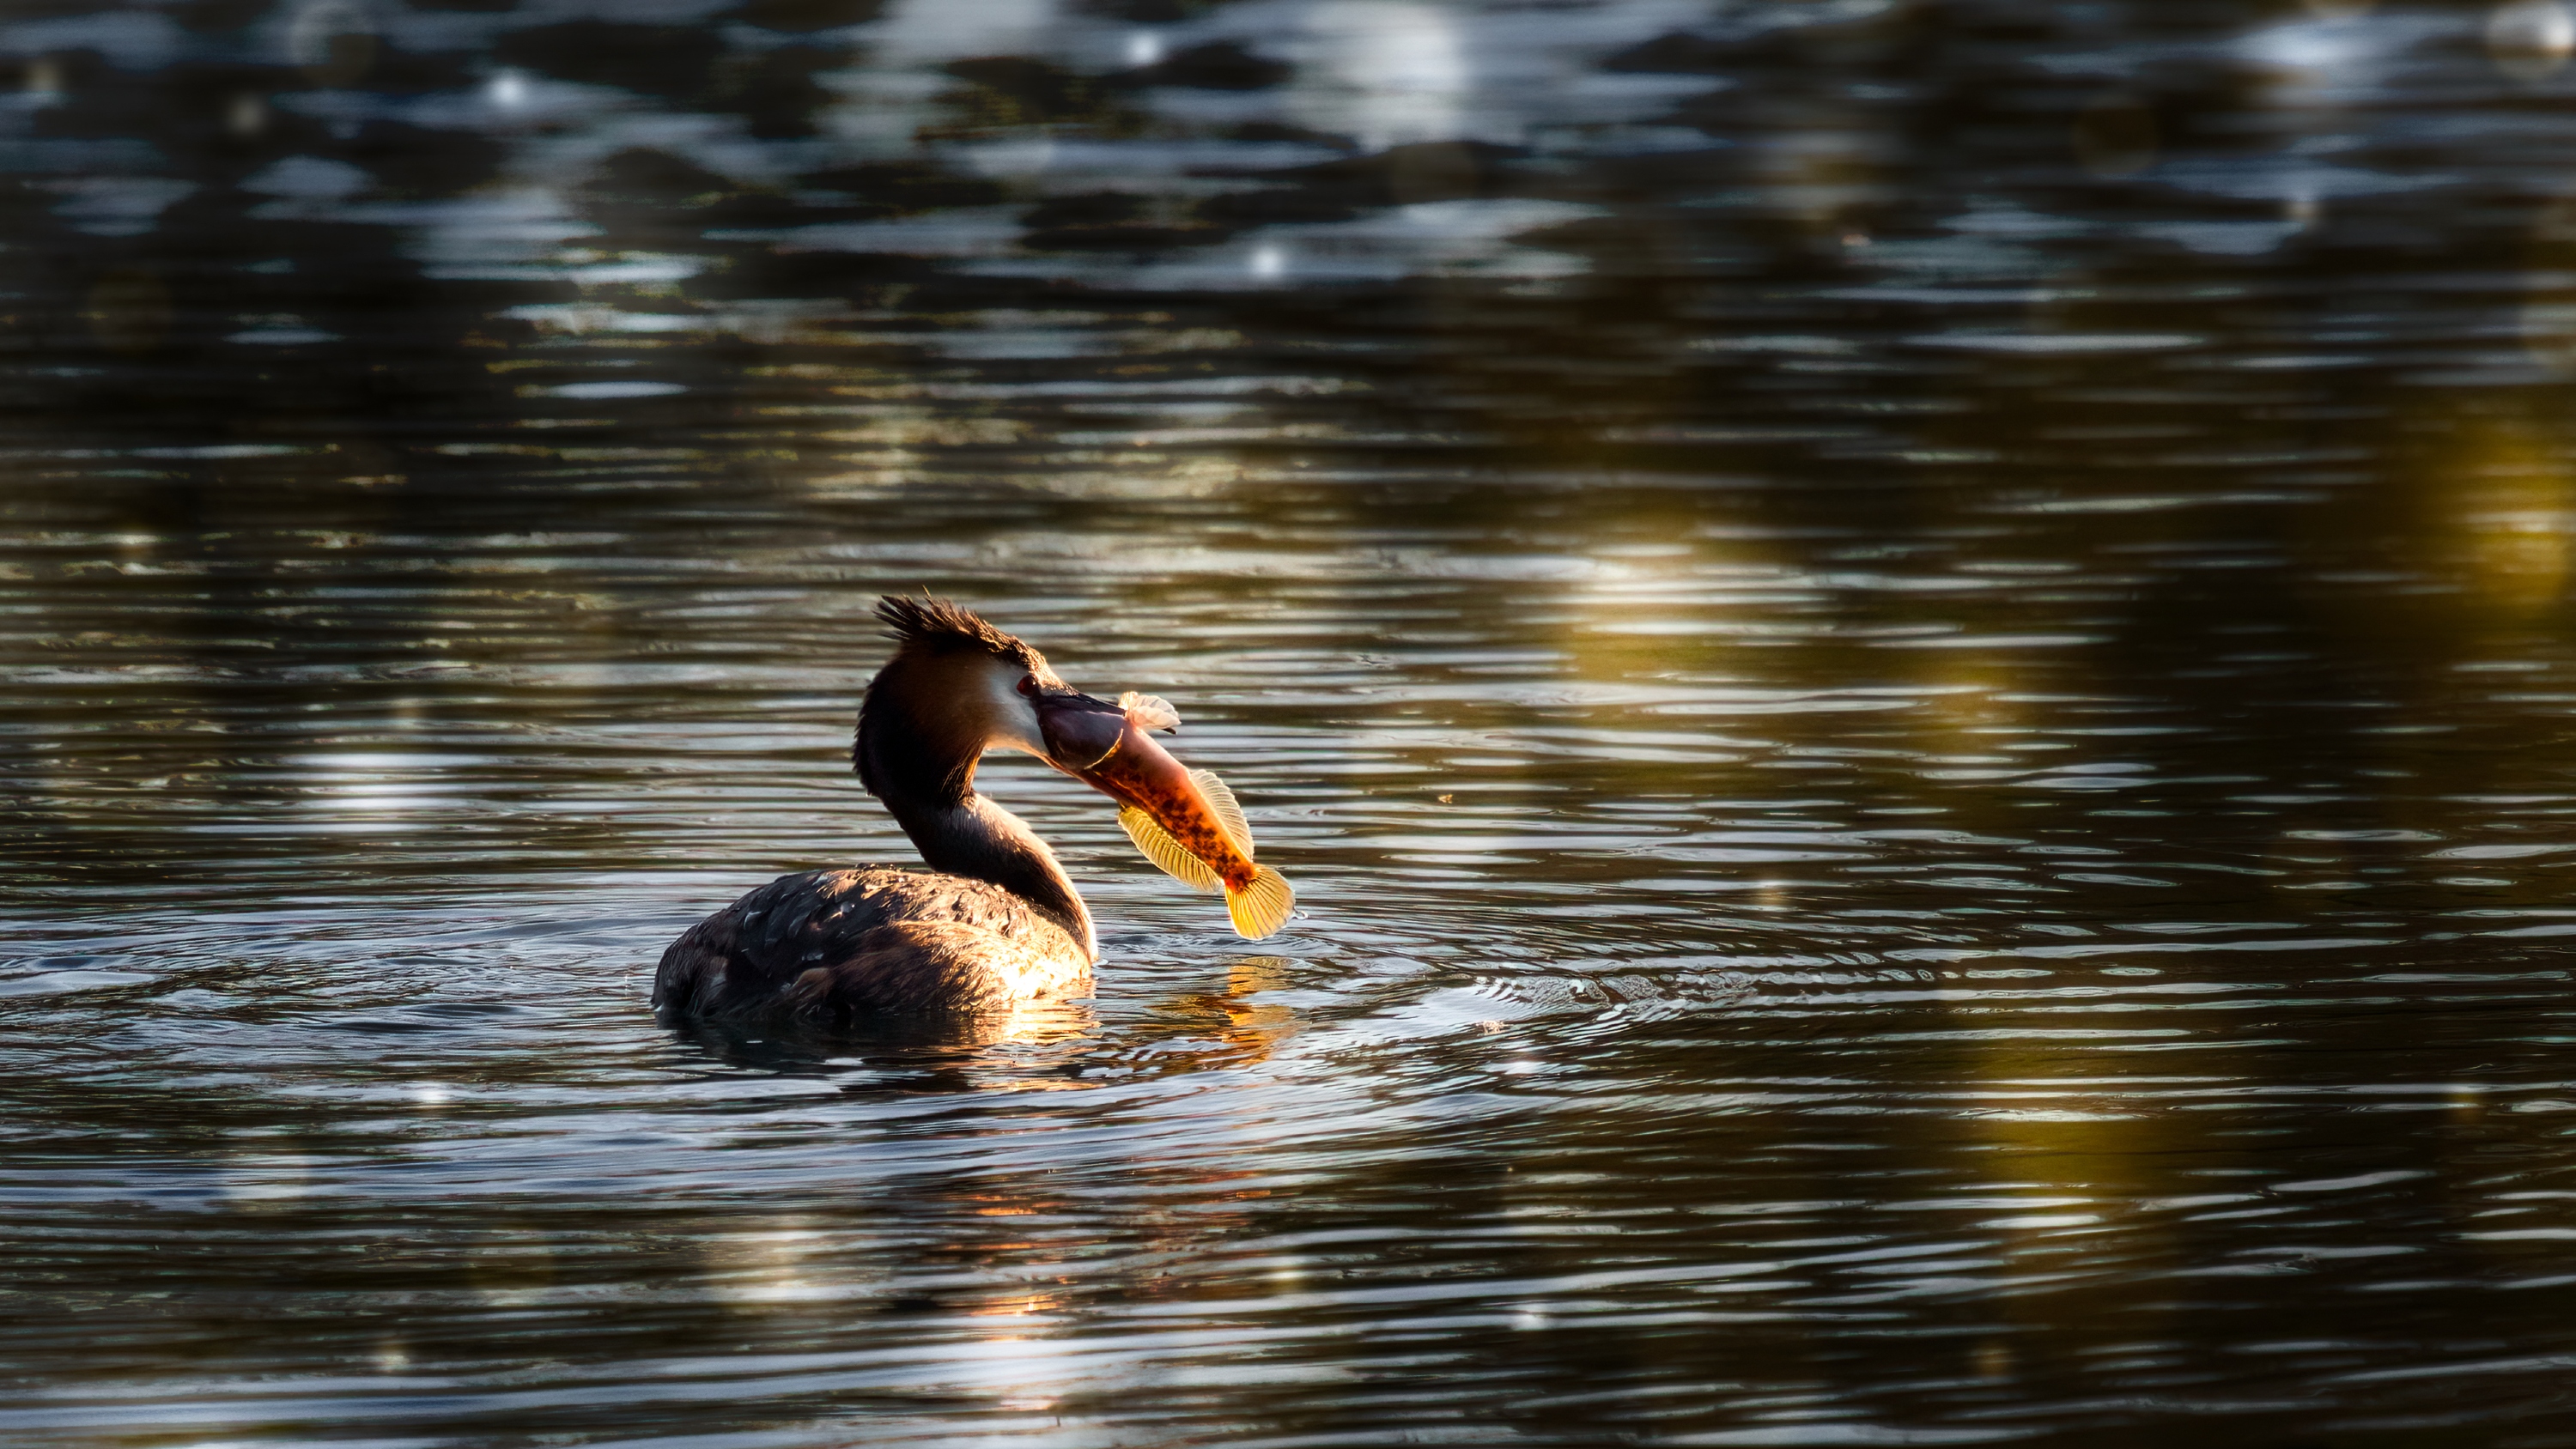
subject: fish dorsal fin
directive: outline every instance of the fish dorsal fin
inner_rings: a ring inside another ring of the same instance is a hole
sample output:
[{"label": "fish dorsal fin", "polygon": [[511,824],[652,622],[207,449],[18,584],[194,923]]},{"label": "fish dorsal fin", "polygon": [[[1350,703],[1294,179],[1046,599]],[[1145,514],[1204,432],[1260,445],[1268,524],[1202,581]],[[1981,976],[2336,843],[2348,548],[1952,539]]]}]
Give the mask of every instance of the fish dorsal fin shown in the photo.
[{"label": "fish dorsal fin", "polygon": [[1202,793],[1222,828],[1245,858],[1250,859],[1254,856],[1253,838],[1245,813],[1230,789],[1212,772],[1205,770],[1191,770],[1189,775]]},{"label": "fish dorsal fin", "polygon": [[1176,709],[1161,697],[1129,691],[1119,697],[1118,706],[1141,730],[1177,732],[1181,721]]},{"label": "fish dorsal fin", "polygon": [[1217,891],[1223,883],[1217,873],[1188,851],[1148,814],[1133,806],[1122,806],[1118,815],[1119,823],[1146,859],[1164,872],[1196,890]]},{"label": "fish dorsal fin", "polygon": [[1284,877],[1268,867],[1259,867],[1253,881],[1242,890],[1227,892],[1227,904],[1234,928],[1242,938],[1257,940],[1273,935],[1288,920],[1294,905],[1294,891]]}]

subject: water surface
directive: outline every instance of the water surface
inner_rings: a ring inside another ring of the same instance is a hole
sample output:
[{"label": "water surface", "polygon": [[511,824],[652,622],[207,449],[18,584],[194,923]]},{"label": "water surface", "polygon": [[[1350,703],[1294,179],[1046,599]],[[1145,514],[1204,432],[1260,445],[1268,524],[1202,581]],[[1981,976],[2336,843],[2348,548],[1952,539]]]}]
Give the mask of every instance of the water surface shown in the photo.
[{"label": "water surface", "polygon": [[[2576,1444],[2576,1072],[2568,1065],[2574,828],[2576,237],[2561,7],[1866,4],[944,3],[209,3],[16,11],[0,27],[18,88],[0,99],[0,410],[0,1439],[39,1445],[884,1444]],[[687,924],[778,872],[911,854],[845,767],[880,593],[928,588],[984,608],[1084,687],[1174,700],[1183,757],[1230,780],[1303,911],[1257,947],[1135,857],[1099,797],[1017,759],[983,783],[1058,845],[1103,926],[1098,996],[1007,1018],[768,1038],[657,1027],[645,1003],[657,954]]]}]

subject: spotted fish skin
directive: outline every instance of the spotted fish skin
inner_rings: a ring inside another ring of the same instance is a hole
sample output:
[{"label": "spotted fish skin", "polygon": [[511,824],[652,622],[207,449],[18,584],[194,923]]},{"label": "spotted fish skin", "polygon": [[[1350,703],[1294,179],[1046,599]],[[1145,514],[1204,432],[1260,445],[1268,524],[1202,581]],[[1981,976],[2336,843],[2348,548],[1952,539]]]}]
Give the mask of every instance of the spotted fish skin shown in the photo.
[{"label": "spotted fish skin", "polygon": [[1217,874],[1231,892],[1249,888],[1260,870],[1228,834],[1189,771],[1153,741],[1131,720],[1110,752],[1079,775],[1081,779],[1150,815],[1174,840]]}]

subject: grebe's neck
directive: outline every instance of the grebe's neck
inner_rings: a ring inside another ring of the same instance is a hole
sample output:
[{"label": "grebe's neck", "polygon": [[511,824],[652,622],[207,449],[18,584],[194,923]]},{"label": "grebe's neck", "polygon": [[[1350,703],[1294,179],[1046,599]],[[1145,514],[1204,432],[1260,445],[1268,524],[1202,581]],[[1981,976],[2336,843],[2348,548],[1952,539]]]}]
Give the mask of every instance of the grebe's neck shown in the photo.
[{"label": "grebe's neck", "polygon": [[897,669],[890,667],[870,688],[860,715],[852,756],[863,785],[884,804],[933,870],[990,882],[1014,894],[1061,923],[1080,944],[1087,958],[1097,961],[1096,935],[1086,906],[1049,847],[1025,822],[974,790],[974,772],[986,739],[978,731],[954,728],[924,728],[916,712],[904,706]]},{"label": "grebe's neck", "polygon": [[1087,958],[1097,962],[1098,952],[1094,927],[1083,900],[1046,843],[1020,819],[979,793],[969,793],[962,802],[941,810],[917,813],[894,808],[895,816],[927,864],[939,871],[989,882],[1007,890],[1058,921],[1076,938]]}]

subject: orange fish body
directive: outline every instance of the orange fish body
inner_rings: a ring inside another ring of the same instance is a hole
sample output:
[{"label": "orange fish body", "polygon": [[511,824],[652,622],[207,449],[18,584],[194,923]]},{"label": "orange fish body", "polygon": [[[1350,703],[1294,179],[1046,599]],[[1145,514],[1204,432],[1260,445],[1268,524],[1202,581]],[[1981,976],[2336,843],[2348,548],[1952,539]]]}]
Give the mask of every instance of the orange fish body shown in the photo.
[{"label": "orange fish body", "polygon": [[[1145,811],[1190,855],[1210,868],[1230,889],[1246,889],[1259,869],[1229,835],[1195,776],[1130,720],[1111,753],[1093,768],[1114,771],[1112,793],[1126,804]],[[1112,764],[1121,753],[1129,759]]]},{"label": "orange fish body", "polygon": [[[1196,889],[1223,891],[1237,933],[1258,940],[1280,929],[1294,905],[1293,888],[1275,871],[1255,863],[1249,824],[1230,790],[1211,772],[1189,770],[1151,738],[1150,729],[1177,727],[1177,716],[1161,700],[1129,695],[1120,725],[1102,753],[1087,765],[1061,767],[1121,802],[1120,823],[1150,862]],[[1110,718],[1101,718],[1104,736]]]}]

